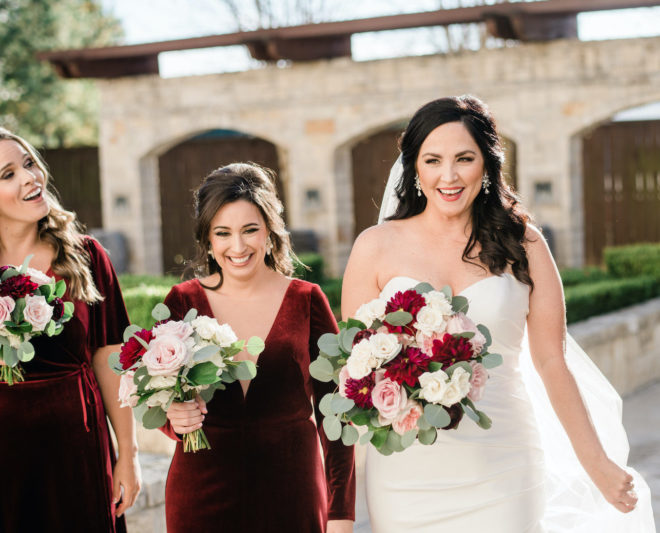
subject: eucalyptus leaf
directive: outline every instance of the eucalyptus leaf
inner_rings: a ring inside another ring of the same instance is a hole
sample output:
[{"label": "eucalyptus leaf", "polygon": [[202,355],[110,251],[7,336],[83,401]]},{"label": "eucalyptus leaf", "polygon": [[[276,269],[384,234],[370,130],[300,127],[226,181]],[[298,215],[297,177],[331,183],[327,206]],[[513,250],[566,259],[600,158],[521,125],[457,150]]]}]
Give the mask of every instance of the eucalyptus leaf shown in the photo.
[{"label": "eucalyptus leaf", "polygon": [[27,270],[30,260],[34,257],[34,254],[30,254],[25,257],[25,258],[18,270],[19,273],[24,274],[28,271]]},{"label": "eucalyptus leaf", "polygon": [[429,422],[428,422],[424,416],[420,416],[417,421],[417,425],[419,430],[427,430],[431,428],[432,427]]},{"label": "eucalyptus leaf", "polygon": [[12,267],[10,267],[2,273],[1,278],[0,276],[0,281],[4,281],[9,278],[15,276],[19,274],[18,270]]},{"label": "eucalyptus leaf", "polygon": [[340,350],[338,335],[331,333],[324,334],[318,339],[317,344],[321,352],[330,357],[335,357],[341,355],[341,348]]},{"label": "eucalyptus leaf", "polygon": [[492,338],[489,331],[487,327],[482,324],[477,324],[477,329],[479,330],[486,340],[486,342],[485,347],[489,346],[492,342]]},{"label": "eucalyptus leaf", "polygon": [[33,359],[35,354],[35,350],[32,344],[28,341],[23,341],[19,346],[17,350],[17,355],[18,359],[22,362],[27,362]]},{"label": "eucalyptus leaf", "polygon": [[394,312],[388,313],[385,317],[386,322],[393,326],[404,326],[410,323],[413,319],[412,314],[406,311],[399,310]]},{"label": "eucalyptus leaf", "polygon": [[58,280],[55,286],[55,296],[59,298],[63,297],[66,290],[66,284],[64,280]]},{"label": "eucalyptus leaf", "polygon": [[472,375],[472,368],[470,364],[466,361],[460,361],[450,366],[446,371],[447,375],[451,378],[453,374],[454,370],[455,370],[460,367],[464,369],[468,374]]},{"label": "eucalyptus leaf", "polygon": [[405,433],[401,437],[401,445],[404,449],[407,448],[412,445],[415,440],[417,436],[418,430],[413,428]]},{"label": "eucalyptus leaf", "polygon": [[331,409],[333,413],[340,414],[347,412],[355,406],[355,404],[353,400],[342,397],[339,393],[332,396],[331,405]]},{"label": "eucalyptus leaf", "polygon": [[319,403],[319,411],[326,417],[332,416],[333,414],[331,407],[331,403],[333,398],[333,393],[326,393],[323,397]]},{"label": "eucalyptus leaf", "polygon": [[134,339],[146,350],[150,349],[149,348],[149,344],[143,339],[135,334],[131,337]]},{"label": "eucalyptus leaf", "polygon": [[257,371],[255,363],[251,361],[244,360],[239,362],[236,366],[232,368],[232,372],[233,376],[240,380],[249,380],[253,379],[257,375]]},{"label": "eucalyptus leaf", "polygon": [[143,329],[139,326],[132,324],[125,328],[123,335],[123,340],[124,342],[128,342],[133,335],[138,332],[142,330]]},{"label": "eucalyptus leaf", "polygon": [[205,385],[215,383],[218,379],[217,373],[218,367],[211,362],[207,361],[198,364],[192,367],[187,374],[187,378],[190,383],[195,386],[200,385]]},{"label": "eucalyptus leaf", "polygon": [[431,372],[435,372],[439,370],[442,370],[443,366],[443,364],[435,361],[431,361],[429,364],[429,371]]},{"label": "eucalyptus leaf", "polygon": [[[217,388],[213,386],[210,386],[210,387],[199,392],[200,397],[207,403],[211,401],[215,392]],[[217,384],[221,386],[219,387],[223,387],[225,386],[219,383]]]},{"label": "eucalyptus leaf", "polygon": [[311,376],[316,379],[323,382],[328,382],[332,380],[334,374],[334,370],[333,366],[325,357],[319,356],[316,360],[311,363],[309,369]]},{"label": "eucalyptus leaf", "polygon": [[142,422],[143,426],[147,429],[156,429],[161,427],[165,425],[167,421],[167,417],[165,412],[161,407],[157,406],[148,409],[144,414],[142,418]]},{"label": "eucalyptus leaf", "polygon": [[426,282],[421,282],[415,286],[413,290],[414,290],[420,294],[424,294],[435,290],[433,286],[430,283]]},{"label": "eucalyptus leaf", "polygon": [[346,323],[346,328],[349,329],[356,327],[360,330],[363,330],[367,328],[366,324],[365,324],[361,321],[355,318],[349,318]]},{"label": "eucalyptus leaf", "polygon": [[490,369],[498,366],[503,363],[503,359],[500,354],[492,353],[488,353],[483,357],[481,362],[485,368]]},{"label": "eucalyptus leaf", "polygon": [[143,424],[143,418],[148,409],[147,405],[143,403],[133,408],[133,414],[136,420],[141,424]]},{"label": "eucalyptus leaf", "polygon": [[341,436],[342,432],[342,425],[338,417],[332,416],[330,417],[325,417],[323,421],[323,427],[327,437],[329,440],[334,441],[338,440]]},{"label": "eucalyptus leaf", "polygon": [[478,414],[471,408],[467,405],[466,404],[462,404],[462,406],[463,410],[468,417],[478,424],[480,418]]},{"label": "eucalyptus leaf", "polygon": [[385,443],[378,448],[378,450],[381,454],[385,456],[389,456],[393,454],[395,452],[388,445],[386,441]]},{"label": "eucalyptus leaf", "polygon": [[169,308],[165,304],[161,303],[157,303],[153,309],[151,314],[153,318],[157,321],[162,321],[168,319],[171,315]]},{"label": "eucalyptus leaf", "polygon": [[453,298],[453,294],[451,289],[448,285],[444,285],[440,290],[446,297],[449,302],[451,302]]},{"label": "eucalyptus leaf", "polygon": [[429,429],[419,430],[417,437],[420,443],[424,445],[432,445],[436,441],[437,435],[437,431],[435,427],[430,427]]},{"label": "eucalyptus leaf", "polygon": [[380,448],[384,444],[387,439],[388,429],[384,427],[380,427],[375,429],[374,433],[370,441],[376,448]]},{"label": "eucalyptus leaf", "polygon": [[361,411],[349,416],[351,420],[355,425],[361,426],[365,426],[369,424],[371,418],[369,414]]},{"label": "eucalyptus leaf", "polygon": [[342,330],[339,334],[339,343],[340,347],[343,351],[347,353],[351,353],[353,345],[353,341],[355,337],[361,330],[357,327],[353,327],[345,330]]},{"label": "eucalyptus leaf", "polygon": [[148,376],[148,370],[146,366],[140,366],[136,371],[134,375],[134,383],[138,383],[143,377]]},{"label": "eucalyptus leaf", "polygon": [[462,313],[467,313],[469,307],[469,303],[467,298],[463,296],[457,295],[451,299],[452,310],[457,313],[461,312]]},{"label": "eucalyptus leaf", "polygon": [[476,335],[474,334],[476,333],[467,331],[459,334],[454,334],[455,337],[463,338],[468,339],[468,340],[473,338]]},{"label": "eucalyptus leaf", "polygon": [[7,366],[12,367],[16,366],[19,361],[16,349],[12,347],[7,345],[3,345],[2,349],[3,357],[3,361]]},{"label": "eucalyptus leaf", "polygon": [[476,411],[479,416],[479,420],[478,425],[484,429],[489,429],[492,425],[492,421],[486,414],[481,411]]},{"label": "eucalyptus leaf", "polygon": [[110,368],[115,374],[120,375],[123,370],[120,363],[120,352],[114,352],[109,355],[108,360],[108,364]]},{"label": "eucalyptus leaf", "polygon": [[433,426],[437,428],[443,428],[449,425],[452,420],[447,412],[442,406],[434,404],[427,404],[424,408],[424,416],[429,423]]},{"label": "eucalyptus leaf", "polygon": [[183,321],[187,323],[191,322],[197,318],[198,313],[197,309],[193,308],[191,308],[186,314],[184,317]]},{"label": "eucalyptus leaf", "polygon": [[202,348],[196,351],[193,356],[193,361],[203,361],[207,360],[218,353],[221,349],[221,347],[217,345],[210,345]]},{"label": "eucalyptus leaf", "polygon": [[53,298],[51,297],[53,292],[51,285],[43,285],[39,287],[39,291],[44,298],[45,298],[47,302],[51,302]]},{"label": "eucalyptus leaf", "polygon": [[221,374],[220,378],[222,382],[228,384],[232,383],[236,381],[236,379],[230,372],[226,371]]},{"label": "eucalyptus leaf", "polygon": [[365,433],[361,436],[359,440],[360,444],[364,445],[368,444],[371,440],[374,434],[374,432],[370,430]]},{"label": "eucalyptus leaf", "polygon": [[56,323],[52,320],[50,320],[47,325],[44,332],[48,336],[53,336],[55,332],[56,327]]},{"label": "eucalyptus leaf", "polygon": [[257,356],[262,353],[265,347],[265,343],[261,338],[256,336],[251,336],[248,340],[245,347],[248,353],[253,356]]},{"label": "eucalyptus leaf", "polygon": [[386,443],[387,447],[394,451],[399,452],[403,451],[404,449],[401,442],[401,436],[393,430],[389,430],[387,436]]},{"label": "eucalyptus leaf", "polygon": [[64,316],[71,317],[73,314],[74,310],[74,306],[73,302],[67,301],[65,302],[64,303]]},{"label": "eucalyptus leaf", "polygon": [[343,426],[342,430],[341,437],[343,444],[347,446],[351,446],[355,444],[359,439],[359,434],[356,428],[349,424]]}]

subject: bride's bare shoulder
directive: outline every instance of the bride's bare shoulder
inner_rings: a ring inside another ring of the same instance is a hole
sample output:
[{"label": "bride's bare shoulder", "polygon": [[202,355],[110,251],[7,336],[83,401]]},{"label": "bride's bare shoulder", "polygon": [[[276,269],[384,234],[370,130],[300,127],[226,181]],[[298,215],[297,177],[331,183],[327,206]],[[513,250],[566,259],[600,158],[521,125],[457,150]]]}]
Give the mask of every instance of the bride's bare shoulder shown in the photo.
[{"label": "bride's bare shoulder", "polygon": [[355,241],[354,248],[363,249],[367,249],[373,252],[385,248],[391,247],[392,239],[396,239],[404,232],[408,221],[404,220],[395,220],[385,222],[368,228],[361,233]]}]

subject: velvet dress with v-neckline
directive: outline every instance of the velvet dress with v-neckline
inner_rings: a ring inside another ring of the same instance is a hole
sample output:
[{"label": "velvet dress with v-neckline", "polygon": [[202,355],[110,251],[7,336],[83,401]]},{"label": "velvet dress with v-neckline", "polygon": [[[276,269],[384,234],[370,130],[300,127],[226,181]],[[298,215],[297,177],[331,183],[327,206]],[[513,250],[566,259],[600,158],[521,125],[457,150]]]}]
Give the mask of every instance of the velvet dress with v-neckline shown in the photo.
[{"label": "velvet dress with v-neckline", "polygon": [[[217,391],[209,405],[203,427],[212,448],[195,453],[183,453],[182,444],[178,442],[166,484],[166,512],[168,533],[199,531],[245,532],[252,533],[290,531],[309,533],[324,532],[327,519],[354,519],[355,483],[353,449],[339,442],[329,442],[319,428],[322,418],[318,410],[318,402],[325,393],[335,388],[333,383],[321,384],[309,376],[309,363],[318,355],[317,340],[324,333],[338,331],[326,299],[317,285],[294,279],[290,283],[267,337],[265,350],[259,355],[257,376],[253,379],[245,396],[239,382],[232,383],[223,391]],[[200,315],[213,316],[207,297],[197,279],[174,286],[165,301],[175,319],[182,319],[190,308],[196,308]],[[179,440],[170,428],[166,433]]]}]

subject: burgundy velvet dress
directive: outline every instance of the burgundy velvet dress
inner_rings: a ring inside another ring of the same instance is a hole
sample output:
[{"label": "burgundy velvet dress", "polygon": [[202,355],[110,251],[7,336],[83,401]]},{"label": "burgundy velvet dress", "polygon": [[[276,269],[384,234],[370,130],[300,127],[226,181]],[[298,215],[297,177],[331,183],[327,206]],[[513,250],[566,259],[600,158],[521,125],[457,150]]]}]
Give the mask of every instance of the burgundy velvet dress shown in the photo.
[{"label": "burgundy velvet dress", "polygon": [[[252,381],[245,396],[238,381],[231,384],[223,391],[217,391],[207,406],[208,410],[203,428],[213,449],[184,454],[181,442],[177,443],[166,486],[166,513],[168,533],[198,532],[247,533],[279,532],[316,533],[325,531],[327,519],[354,519],[355,479],[353,448],[327,440],[320,425],[322,418],[318,410],[318,402],[325,393],[335,388],[334,383],[324,384],[312,379],[308,370],[310,362],[318,355],[317,340],[324,332],[337,332],[337,326],[325,296],[317,285],[294,279],[290,283],[257,363],[257,375]],[[190,280],[174,287],[165,301],[175,319],[181,319],[190,308],[196,308],[200,315],[213,316],[208,300],[198,280]],[[166,433],[179,440],[171,429],[165,428]]]},{"label": "burgundy velvet dress", "polygon": [[123,331],[129,322],[114,270],[103,248],[94,240],[85,238],[85,246],[91,257],[91,271],[97,288],[106,299],[92,306],[81,301],[74,301],[75,308],[73,316],[59,336],[34,338],[35,358],[23,366],[26,381],[12,386],[0,382],[0,533],[24,532],[111,533],[127,531],[123,517],[116,520],[111,502],[114,454],[109,435],[100,389],[92,369],[92,356],[99,347],[122,342]]}]

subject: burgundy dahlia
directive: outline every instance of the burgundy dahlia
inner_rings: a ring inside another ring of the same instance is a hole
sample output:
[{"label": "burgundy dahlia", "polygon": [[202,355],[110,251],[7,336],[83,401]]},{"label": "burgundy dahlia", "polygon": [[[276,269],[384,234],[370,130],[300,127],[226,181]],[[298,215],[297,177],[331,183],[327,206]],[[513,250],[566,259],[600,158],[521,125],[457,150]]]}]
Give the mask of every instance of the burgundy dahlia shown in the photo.
[{"label": "burgundy dahlia", "polygon": [[427,355],[417,348],[411,347],[407,347],[392,361],[389,363],[385,372],[385,377],[388,377],[401,385],[405,383],[410,386],[414,386],[421,374],[428,370],[428,366],[431,360]]},{"label": "burgundy dahlia", "polygon": [[441,363],[445,369],[459,361],[468,361],[473,358],[473,350],[472,345],[469,340],[463,337],[456,337],[450,334],[446,333],[442,340],[434,340],[432,352],[433,353],[432,360]]},{"label": "burgundy dahlia", "polygon": [[38,284],[34,282],[27,276],[20,274],[11,277],[0,283],[0,296],[9,296],[16,300],[32,294],[37,290]]},{"label": "burgundy dahlia", "polygon": [[451,421],[449,425],[443,428],[445,430],[456,429],[459,423],[463,417],[464,411],[460,403],[456,403],[446,409],[450,417]]},{"label": "burgundy dahlia", "polygon": [[[422,295],[414,290],[408,290],[404,292],[399,291],[389,300],[386,306],[386,313],[390,313],[398,311],[405,311],[411,314],[413,318],[412,323],[414,321],[419,310],[426,305],[426,303]],[[406,326],[394,326],[384,322],[390,333],[399,333],[404,332]]]},{"label": "burgundy dahlia", "polygon": [[62,318],[64,311],[64,303],[62,299],[57,297],[52,300],[51,304],[53,307],[53,312],[52,319],[56,321]]},{"label": "burgundy dahlia", "polygon": [[354,401],[358,407],[368,409],[373,407],[373,403],[371,393],[375,384],[374,374],[370,373],[369,375],[359,380],[350,378],[346,379],[345,390],[346,397]]},{"label": "burgundy dahlia", "polygon": [[[126,370],[133,366],[144,354],[146,350],[138,340],[132,336],[127,342],[122,345],[120,355],[120,363],[123,369]],[[143,340],[148,344],[153,338],[153,334],[151,330],[144,329],[135,333],[136,336]]]},{"label": "burgundy dahlia", "polygon": [[366,329],[358,332],[355,336],[353,342],[353,346],[354,346],[360,342],[361,340],[370,338],[370,337],[376,333],[376,330],[372,329]]}]

